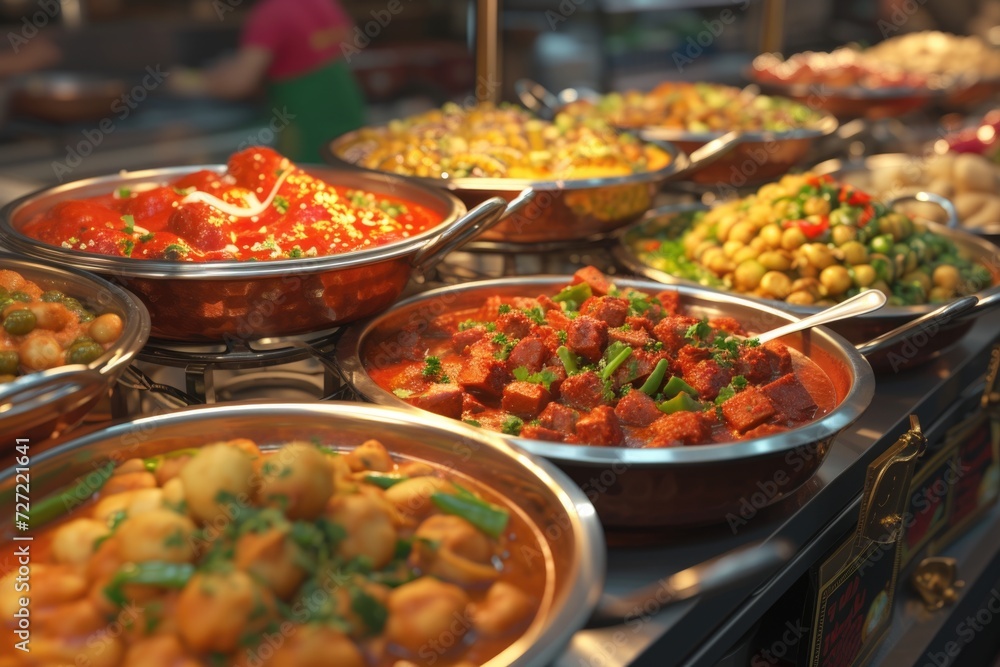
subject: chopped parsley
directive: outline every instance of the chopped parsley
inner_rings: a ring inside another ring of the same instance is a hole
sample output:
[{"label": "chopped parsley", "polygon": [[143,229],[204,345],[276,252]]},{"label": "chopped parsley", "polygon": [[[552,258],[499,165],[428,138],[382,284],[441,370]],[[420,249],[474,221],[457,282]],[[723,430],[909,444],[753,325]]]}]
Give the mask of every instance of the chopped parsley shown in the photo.
[{"label": "chopped parsley", "polygon": [[139,241],[144,243],[150,241],[155,237],[155,233],[151,232],[144,234],[139,237]]},{"label": "chopped parsley", "polygon": [[501,304],[498,308],[498,314],[503,315],[511,312],[512,308],[510,304]]},{"label": "chopped parsley", "polygon": [[530,320],[539,325],[544,325],[546,322],[544,313],[539,305],[534,307],[522,309],[522,311]]},{"label": "chopped parsley", "polygon": [[134,227],[135,225],[134,216],[130,215],[121,215],[121,220],[125,223],[124,232],[130,234],[134,233]]},{"label": "chopped parsley", "polygon": [[501,427],[501,432],[505,434],[516,436],[520,435],[522,429],[524,425],[523,420],[513,415],[505,419]]},{"label": "chopped parsley", "polygon": [[128,199],[131,195],[131,190],[126,187],[119,187],[115,192],[116,197],[120,199]]},{"label": "chopped parsley", "polygon": [[425,358],[425,365],[421,372],[423,377],[431,382],[442,383],[446,383],[450,382],[450,378],[444,374],[440,359],[435,356],[429,356]]},{"label": "chopped parsley", "polygon": [[477,420],[473,419],[463,419],[462,421],[467,424],[477,427],[482,427],[481,423]]},{"label": "chopped parsley", "polygon": [[131,239],[125,239],[122,244],[122,251],[125,256],[131,257],[135,244]]},{"label": "chopped parsley", "polygon": [[513,370],[513,375],[516,380],[536,384],[540,384],[549,391],[552,383],[559,377],[548,368],[536,373],[532,373],[525,367],[518,367]]},{"label": "chopped parsley", "polygon": [[276,195],[273,201],[273,205],[279,214],[284,214],[288,212],[290,204],[288,200],[284,196]]},{"label": "chopped parsley", "polygon": [[288,258],[300,258],[304,256],[302,249],[298,246],[294,246],[288,253]]},{"label": "chopped parsley", "polygon": [[459,332],[468,330],[481,325],[481,323],[472,319],[468,319],[463,321],[458,324],[458,330]]}]

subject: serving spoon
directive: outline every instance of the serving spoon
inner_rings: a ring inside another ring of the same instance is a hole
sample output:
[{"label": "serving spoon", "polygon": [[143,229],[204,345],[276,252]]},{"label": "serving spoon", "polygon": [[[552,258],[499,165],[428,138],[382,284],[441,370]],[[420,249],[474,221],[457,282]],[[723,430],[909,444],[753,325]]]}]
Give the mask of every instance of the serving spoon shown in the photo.
[{"label": "serving spoon", "polygon": [[862,315],[877,310],[885,305],[888,300],[884,293],[876,289],[870,289],[812,315],[761,334],[755,337],[762,344],[788,334],[818,326],[839,320]]}]

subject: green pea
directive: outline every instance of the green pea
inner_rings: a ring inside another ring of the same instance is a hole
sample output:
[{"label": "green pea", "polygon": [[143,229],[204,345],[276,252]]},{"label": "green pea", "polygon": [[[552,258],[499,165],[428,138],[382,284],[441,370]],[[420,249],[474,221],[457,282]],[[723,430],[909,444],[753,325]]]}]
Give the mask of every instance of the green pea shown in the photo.
[{"label": "green pea", "polygon": [[83,335],[76,338],[71,345],[81,344],[86,343],[93,343],[94,341],[90,336]]},{"label": "green pea", "polygon": [[31,332],[35,328],[36,322],[36,316],[31,310],[25,309],[13,310],[4,318],[3,325],[6,331],[13,335],[25,335]]},{"label": "green pea", "polygon": [[872,239],[870,245],[873,252],[888,255],[892,253],[894,242],[891,234],[882,234]]},{"label": "green pea", "polygon": [[20,361],[19,354],[16,350],[4,350],[0,352],[0,375],[15,375],[18,371]]},{"label": "green pea", "polygon": [[66,298],[64,293],[57,290],[50,290],[43,293],[41,297],[41,301],[46,302],[62,302]]},{"label": "green pea", "polygon": [[76,309],[82,309],[83,307],[79,300],[75,298],[71,297],[63,297],[62,302],[69,310]]},{"label": "green pea", "polygon": [[66,359],[67,363],[76,364],[86,364],[91,362],[98,358],[104,353],[104,349],[96,343],[78,343],[71,346],[66,352]]},{"label": "green pea", "polygon": [[27,303],[33,300],[31,296],[26,293],[22,291],[14,291],[9,295],[12,300]]},{"label": "green pea", "polygon": [[830,212],[828,220],[831,226],[849,225],[853,227],[856,217],[851,213],[856,213],[856,210],[849,207],[839,207]]}]

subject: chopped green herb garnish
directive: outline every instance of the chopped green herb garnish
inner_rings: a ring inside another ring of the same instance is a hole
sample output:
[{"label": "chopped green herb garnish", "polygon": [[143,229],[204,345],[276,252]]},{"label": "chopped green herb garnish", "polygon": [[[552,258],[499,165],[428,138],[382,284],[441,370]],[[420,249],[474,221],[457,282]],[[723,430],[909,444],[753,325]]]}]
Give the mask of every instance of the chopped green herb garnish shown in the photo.
[{"label": "chopped green herb garnish", "polygon": [[134,216],[130,215],[121,215],[121,220],[125,223],[124,232],[128,234],[134,233],[134,227],[135,225]]},{"label": "chopped green herb garnish", "polygon": [[516,380],[543,385],[546,390],[550,390],[551,383],[559,378],[551,370],[545,369],[536,373],[531,373],[526,367],[518,367],[513,370],[513,374]]},{"label": "chopped green herb garnish", "polygon": [[504,421],[501,427],[501,432],[505,434],[516,436],[520,435],[520,433],[524,425],[523,420],[515,416],[509,416]]},{"label": "chopped green herb garnish", "polygon": [[498,313],[501,315],[506,314],[511,312],[512,308],[509,304],[501,304],[498,308]]},{"label": "chopped green herb garnish", "polygon": [[368,472],[364,478],[365,481],[386,490],[399,483],[411,479],[407,476],[393,473]]},{"label": "chopped green herb garnish", "polygon": [[126,187],[121,187],[116,189],[115,193],[117,198],[122,199],[128,199],[131,195],[131,190]]},{"label": "chopped green herb garnish", "polygon": [[289,201],[284,196],[276,195],[273,201],[273,205],[279,214],[285,214],[289,209]]},{"label": "chopped green herb garnish", "polygon": [[429,356],[425,358],[425,365],[422,371],[423,377],[432,382],[442,383],[446,383],[450,382],[450,378],[443,374],[443,370],[440,359],[435,356]]}]

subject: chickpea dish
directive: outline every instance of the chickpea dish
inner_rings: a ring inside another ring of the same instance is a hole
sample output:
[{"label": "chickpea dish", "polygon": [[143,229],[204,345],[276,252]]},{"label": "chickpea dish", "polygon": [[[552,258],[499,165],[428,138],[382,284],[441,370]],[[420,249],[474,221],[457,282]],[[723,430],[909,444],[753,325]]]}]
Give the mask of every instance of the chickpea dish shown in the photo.
[{"label": "chickpea dish", "polygon": [[831,305],[870,288],[885,292],[892,307],[946,302],[958,296],[970,295],[992,284],[993,276],[989,269],[968,259],[951,240],[928,230],[926,225],[875,201],[867,193],[824,176],[808,173],[783,177],[780,181],[762,186],[755,194],[682,217],[683,228],[669,227],[650,235],[633,235],[629,241],[640,260],[655,269],[702,284],[799,305]]},{"label": "chickpea dish", "polygon": [[559,113],[554,122],[542,120],[517,107],[484,103],[469,109],[450,102],[438,109],[405,119],[391,121],[387,126],[362,128],[351,142],[338,148],[339,156],[362,167],[409,176],[440,178],[484,177],[491,178],[519,178],[536,180],[597,178],[623,176],[662,169],[670,163],[670,154],[655,145],[642,142],[631,135],[617,133],[600,119],[583,120]]},{"label": "chickpea dish", "polygon": [[368,440],[351,450],[335,451],[311,442],[293,441],[267,452],[242,437],[144,459],[135,458],[100,468],[100,491],[65,517],[67,492],[77,501],[93,493],[92,474],[81,485],[32,504],[32,526],[50,522],[34,540],[30,592],[15,592],[16,569],[0,579],[0,608],[9,622],[21,596],[30,596],[32,633],[30,654],[0,648],[0,666],[86,664],[98,667],[290,666],[309,667],[469,667],[486,662],[517,640],[534,620],[546,588],[546,567],[530,567],[529,555],[548,554],[516,507],[471,480],[416,460],[395,460],[378,440]]},{"label": "chickpea dish", "polygon": [[114,313],[97,314],[87,309],[77,299],[55,290],[44,290],[15,271],[0,269],[0,382],[10,382],[20,374],[45,370],[68,364],[88,364],[102,356],[121,336],[124,324],[120,316]]}]

